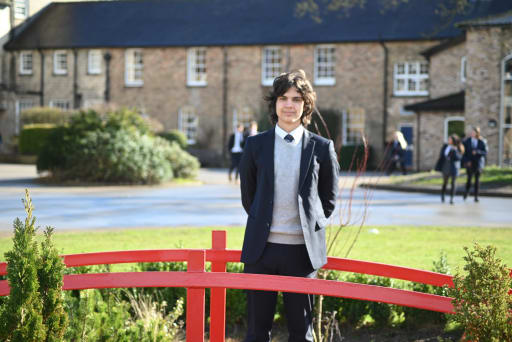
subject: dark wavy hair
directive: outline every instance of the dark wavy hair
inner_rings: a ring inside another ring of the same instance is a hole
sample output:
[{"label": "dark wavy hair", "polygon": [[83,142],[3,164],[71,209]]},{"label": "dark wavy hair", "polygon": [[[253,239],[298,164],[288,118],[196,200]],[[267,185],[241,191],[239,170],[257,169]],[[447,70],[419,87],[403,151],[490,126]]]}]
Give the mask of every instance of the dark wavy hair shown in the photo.
[{"label": "dark wavy hair", "polygon": [[303,113],[301,117],[301,124],[306,127],[311,121],[312,115],[315,108],[316,94],[310,82],[306,77],[305,72],[301,69],[282,74],[275,78],[272,89],[269,94],[265,99],[268,103],[270,120],[273,124],[277,124],[278,118],[276,111],[276,105],[277,99],[288,91],[291,87],[295,87],[302,97],[304,102],[304,106]]}]

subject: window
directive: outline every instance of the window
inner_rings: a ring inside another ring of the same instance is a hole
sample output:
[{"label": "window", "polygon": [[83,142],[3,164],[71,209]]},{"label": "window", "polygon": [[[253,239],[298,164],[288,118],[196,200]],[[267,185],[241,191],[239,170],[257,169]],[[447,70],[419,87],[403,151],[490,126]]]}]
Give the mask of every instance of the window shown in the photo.
[{"label": "window", "polygon": [[14,0],[14,14],[16,19],[24,19],[28,17],[28,1],[26,0]]},{"label": "window", "polygon": [[34,101],[30,99],[23,99],[16,101],[15,120],[15,134],[19,134],[20,132],[20,126],[21,116],[23,112],[24,111],[30,108],[34,107]]},{"label": "window", "polygon": [[188,59],[187,82],[187,86],[207,86],[207,79],[206,56],[206,48],[190,48],[188,51]]},{"label": "window", "polygon": [[314,75],[314,83],[317,85],[335,85],[335,47],[330,45],[322,45],[315,48],[315,52]]},{"label": "window", "polygon": [[453,134],[457,134],[461,139],[464,138],[465,134],[465,118],[461,116],[457,116],[453,117],[449,117],[445,119],[444,126],[444,141],[447,142],[449,136]]},{"label": "window", "polygon": [[54,74],[59,75],[63,75],[67,74],[68,63],[67,62],[67,52],[63,50],[59,50],[54,52]]},{"label": "window", "polygon": [[344,111],[342,117],[343,139],[343,143],[350,145],[357,144],[361,142],[365,127],[365,112],[364,108],[352,108],[347,111]]},{"label": "window", "polygon": [[501,108],[502,114],[501,129],[500,136],[501,134],[500,151],[500,166],[512,166],[512,54],[503,60],[502,79],[503,84],[502,87],[502,100]]},{"label": "window", "polygon": [[254,112],[251,107],[247,106],[243,106],[240,110],[235,109],[233,112],[233,121],[232,119],[233,130],[236,130],[238,124],[241,123],[246,127],[249,127],[250,123],[250,122],[254,120]]},{"label": "window", "polygon": [[196,117],[194,108],[191,106],[186,106],[181,108],[179,112],[179,119],[178,121],[179,125],[178,129],[186,135],[188,144],[196,144],[196,139],[198,123],[198,118]]},{"label": "window", "polygon": [[70,109],[70,101],[66,100],[52,100],[49,102],[49,106],[53,108],[56,108],[66,111]]},{"label": "window", "polygon": [[91,74],[100,74],[101,72],[101,65],[102,59],[101,50],[89,50],[88,53],[88,73]]},{"label": "window", "polygon": [[20,55],[20,68],[19,70],[20,74],[25,75],[31,75],[33,72],[33,56],[32,52],[21,52]]},{"label": "window", "polygon": [[394,95],[416,96],[428,95],[428,81],[429,77],[428,62],[405,62],[395,64],[394,69]]},{"label": "window", "polygon": [[126,51],[125,58],[125,86],[143,86],[143,54],[141,50],[135,49],[130,49]]},{"label": "window", "polygon": [[461,57],[461,62],[460,75],[460,79],[463,84],[466,80],[467,70],[467,60],[466,56],[462,56],[464,57]]},{"label": "window", "polygon": [[281,68],[282,58],[281,49],[278,47],[264,47],[262,55],[262,85],[267,86],[271,86],[275,78],[280,75],[282,69]]}]

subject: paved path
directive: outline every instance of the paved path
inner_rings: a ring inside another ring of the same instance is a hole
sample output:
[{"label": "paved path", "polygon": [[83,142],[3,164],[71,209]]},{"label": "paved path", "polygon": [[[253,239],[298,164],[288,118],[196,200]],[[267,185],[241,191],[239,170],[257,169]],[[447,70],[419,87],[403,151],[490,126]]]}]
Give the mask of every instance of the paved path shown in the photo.
[{"label": "paved path", "polygon": [[[37,175],[34,166],[5,164],[0,164],[0,233],[12,232],[12,222],[17,217],[24,218],[24,212],[21,200],[24,196],[24,188],[30,188],[38,224],[42,226],[50,225],[58,229],[99,229],[125,227],[196,226],[211,226],[244,225],[246,216],[241,206],[239,185],[227,183],[226,169],[202,169],[199,178],[203,185],[132,186],[76,187],[42,186],[32,182]],[[357,223],[364,214],[365,203],[369,203],[366,225],[440,225],[459,226],[512,227],[512,198],[482,198],[480,204],[471,201],[463,202],[459,196],[455,205],[441,204],[438,195],[371,190],[356,188],[353,194],[351,222]],[[339,222],[341,216],[346,222],[348,215],[348,200],[355,175],[342,175],[341,205],[332,222]],[[370,174],[360,181],[371,182],[378,182],[380,175]],[[365,200],[369,195],[370,201]]]}]

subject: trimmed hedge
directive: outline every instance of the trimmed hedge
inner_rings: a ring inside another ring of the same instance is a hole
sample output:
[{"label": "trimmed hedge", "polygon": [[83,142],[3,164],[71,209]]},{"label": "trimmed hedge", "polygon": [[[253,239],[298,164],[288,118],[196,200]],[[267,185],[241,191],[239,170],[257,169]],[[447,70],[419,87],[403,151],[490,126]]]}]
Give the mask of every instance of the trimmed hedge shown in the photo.
[{"label": "trimmed hedge", "polygon": [[[350,171],[357,171],[364,159],[364,145],[346,145],[342,146],[341,150],[340,165],[341,170]],[[367,166],[371,168],[372,162],[372,147],[368,145],[368,155]]]},{"label": "trimmed hedge", "polygon": [[21,114],[21,122],[22,126],[33,124],[45,124],[43,123],[58,125],[62,125],[68,122],[70,118],[70,112],[65,112],[57,108],[47,107],[34,107],[23,111]]},{"label": "trimmed hedge", "polygon": [[31,124],[24,126],[20,133],[18,145],[20,153],[24,155],[38,155],[43,148],[48,138],[52,133],[55,128],[55,124]]}]

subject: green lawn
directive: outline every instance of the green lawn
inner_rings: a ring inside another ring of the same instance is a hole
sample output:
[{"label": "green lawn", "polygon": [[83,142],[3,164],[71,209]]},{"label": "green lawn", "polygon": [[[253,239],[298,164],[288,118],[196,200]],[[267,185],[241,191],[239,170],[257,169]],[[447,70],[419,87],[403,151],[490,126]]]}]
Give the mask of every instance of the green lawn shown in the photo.
[{"label": "green lawn", "polygon": [[[455,271],[455,267],[463,265],[463,246],[470,246],[475,242],[485,245],[490,244],[496,246],[498,250],[498,256],[508,265],[512,267],[512,227],[502,228],[470,228],[448,227],[414,227],[410,226],[398,227],[383,226],[379,227],[364,227],[349,257],[355,259],[365,260],[430,270],[432,266],[432,262],[439,259],[441,251],[446,252],[449,263]],[[54,239],[56,246],[62,254],[82,253],[87,252],[141,249],[186,248],[209,248],[211,244],[211,231],[218,228],[213,227],[197,228],[156,228],[122,229],[105,231],[57,232]],[[228,248],[235,249],[241,249],[243,234],[243,228],[237,227],[224,228],[228,233]],[[0,260],[5,260],[4,253],[12,247],[11,237],[3,236],[0,240]],[[355,236],[355,228],[348,228],[341,236],[339,244],[341,250],[346,251],[348,243],[342,248],[344,242]],[[371,233],[376,229],[378,233]]]},{"label": "green lawn", "polygon": [[[512,168],[501,168],[494,166],[489,167],[485,168],[480,180],[482,185],[493,186],[493,185],[500,186],[508,186],[512,185]],[[442,178],[440,172],[425,172],[423,173],[414,175],[415,179],[411,184],[424,185],[442,185]],[[462,169],[459,178],[459,182],[465,182],[465,176],[466,174],[465,169]],[[407,178],[397,178],[397,182],[407,182]]]}]

